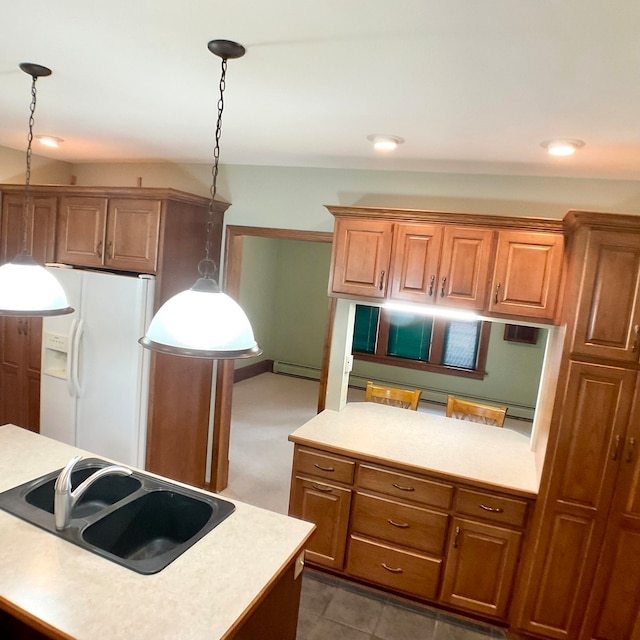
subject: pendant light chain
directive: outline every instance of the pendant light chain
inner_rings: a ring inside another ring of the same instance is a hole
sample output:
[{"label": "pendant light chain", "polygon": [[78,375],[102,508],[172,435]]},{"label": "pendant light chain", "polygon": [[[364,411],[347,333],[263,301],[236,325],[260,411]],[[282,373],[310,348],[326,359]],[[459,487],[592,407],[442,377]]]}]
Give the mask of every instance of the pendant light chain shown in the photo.
[{"label": "pendant light chain", "polygon": [[217,120],[215,133],[214,160],[212,171],[212,184],[210,190],[210,199],[206,231],[205,258],[201,264],[201,272],[204,277],[211,277],[215,276],[216,267],[215,263],[210,257],[213,242],[214,222],[214,213],[215,199],[217,192],[217,181],[219,169],[220,143],[222,128],[222,118],[224,107],[224,93],[226,86],[226,79],[227,59],[222,57],[221,70],[221,76],[219,84],[219,98],[217,104]]},{"label": "pendant light chain", "polygon": [[27,253],[28,237],[28,208],[30,192],[32,149],[34,118],[37,97],[36,86],[37,76],[33,75],[32,78],[30,112],[28,124],[28,141],[26,155],[26,163],[25,188],[23,198],[22,227],[22,240],[21,253]]}]

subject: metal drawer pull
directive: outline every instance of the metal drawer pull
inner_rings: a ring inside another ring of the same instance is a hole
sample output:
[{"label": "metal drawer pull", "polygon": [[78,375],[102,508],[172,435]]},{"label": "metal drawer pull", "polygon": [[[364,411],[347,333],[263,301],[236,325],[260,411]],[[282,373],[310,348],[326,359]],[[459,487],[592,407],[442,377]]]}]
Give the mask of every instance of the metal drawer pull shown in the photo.
[{"label": "metal drawer pull", "polygon": [[434,287],[435,281],[435,275],[432,275],[430,279],[430,283],[428,291],[428,295],[430,298],[433,294]]},{"label": "metal drawer pull", "polygon": [[322,492],[328,493],[332,491],[331,487],[321,486],[318,485],[314,483],[310,485],[315,489]]},{"label": "metal drawer pull", "polygon": [[456,549],[458,548],[458,538],[461,531],[459,526],[456,526],[455,533],[455,535],[453,543],[453,548]]},{"label": "metal drawer pull", "polygon": [[638,352],[638,351],[640,344],[640,325],[635,325],[634,327],[634,331],[636,335],[633,346],[632,347],[632,352],[634,353]]},{"label": "metal drawer pull", "polygon": [[102,252],[103,242],[101,241],[99,241],[96,247],[96,255],[100,258],[102,258]]},{"label": "metal drawer pull", "polygon": [[621,440],[620,435],[615,436],[615,445],[612,457],[612,460],[615,461],[618,459],[618,455],[620,442]]},{"label": "metal drawer pull", "polygon": [[496,286],[495,294],[494,299],[494,303],[497,304],[499,303],[499,298],[498,298],[501,285],[499,282]]},{"label": "metal drawer pull", "polygon": [[381,566],[386,570],[393,573],[402,573],[404,569],[400,568],[392,568],[385,564],[386,563],[381,563]]},{"label": "metal drawer pull", "polygon": [[486,511],[497,513],[501,513],[505,510],[502,508],[494,508],[481,503],[479,506],[480,506],[480,508]]},{"label": "metal drawer pull", "polygon": [[387,522],[393,526],[400,528],[408,528],[411,526],[407,523],[399,523],[394,521],[390,519],[387,519]]},{"label": "metal drawer pull", "polygon": [[315,467],[320,470],[327,472],[334,472],[335,470],[335,468],[331,467],[324,467],[318,464],[314,463],[314,467]]},{"label": "metal drawer pull", "polygon": [[632,436],[629,440],[629,449],[627,454],[626,461],[627,463],[631,463],[633,458],[634,448],[635,444],[635,440]]},{"label": "metal drawer pull", "polygon": [[448,278],[444,277],[442,278],[441,291],[440,296],[443,297],[445,296],[445,286],[447,279]]},{"label": "metal drawer pull", "polygon": [[393,483],[393,485],[392,486],[400,490],[404,491],[408,491],[410,492],[415,491],[415,488],[413,487],[406,487],[396,484],[398,483]]},{"label": "metal drawer pull", "polygon": [[379,290],[382,291],[384,286],[384,282],[385,272],[383,269],[380,273],[379,284]]}]

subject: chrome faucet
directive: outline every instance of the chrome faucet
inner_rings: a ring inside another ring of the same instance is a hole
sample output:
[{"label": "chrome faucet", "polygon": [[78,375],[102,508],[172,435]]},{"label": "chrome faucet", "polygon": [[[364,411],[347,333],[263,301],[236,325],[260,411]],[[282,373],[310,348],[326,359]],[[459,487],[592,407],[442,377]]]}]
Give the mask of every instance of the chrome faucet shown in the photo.
[{"label": "chrome faucet", "polygon": [[131,475],[132,471],[124,466],[112,465],[102,468],[98,470],[82,482],[76,489],[72,491],[71,480],[71,473],[77,462],[83,458],[79,455],[72,458],[61,472],[56,480],[54,488],[54,510],[55,526],[57,530],[65,530],[69,525],[72,511],[74,506],[91,485],[104,476],[114,474]]}]

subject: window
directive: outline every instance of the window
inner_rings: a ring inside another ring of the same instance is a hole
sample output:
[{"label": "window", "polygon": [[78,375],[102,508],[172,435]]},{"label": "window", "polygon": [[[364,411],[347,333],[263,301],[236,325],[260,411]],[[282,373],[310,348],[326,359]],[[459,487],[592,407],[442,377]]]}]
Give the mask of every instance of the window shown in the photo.
[{"label": "window", "polygon": [[481,379],[486,375],[485,368],[490,328],[490,322],[451,320],[363,305],[356,305],[353,344],[354,356],[358,359],[411,368]]}]

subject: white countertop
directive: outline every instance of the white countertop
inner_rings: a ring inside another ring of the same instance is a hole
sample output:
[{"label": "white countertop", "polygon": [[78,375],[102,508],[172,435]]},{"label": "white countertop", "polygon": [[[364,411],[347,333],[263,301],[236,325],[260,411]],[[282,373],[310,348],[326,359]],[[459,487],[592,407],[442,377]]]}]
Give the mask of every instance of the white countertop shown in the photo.
[{"label": "white countertop", "polygon": [[342,411],[325,410],[296,430],[289,439],[296,443],[327,448],[335,452],[376,461],[382,464],[387,461],[463,481],[470,481],[508,490],[529,497],[537,496],[539,484],[536,472],[534,452],[530,448],[529,438],[512,430],[371,403],[348,403]]},{"label": "white countertop", "polygon": [[[301,550],[313,528],[311,524],[225,498],[237,506],[234,513],[159,573],[148,576],[139,574],[85,550],[0,510],[0,598],[76,640],[118,639],[189,640],[223,638],[270,582]],[[64,466],[75,453],[91,454],[11,425],[0,426],[0,492]]]}]

